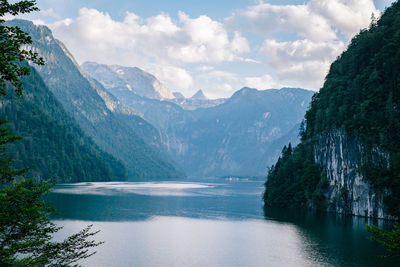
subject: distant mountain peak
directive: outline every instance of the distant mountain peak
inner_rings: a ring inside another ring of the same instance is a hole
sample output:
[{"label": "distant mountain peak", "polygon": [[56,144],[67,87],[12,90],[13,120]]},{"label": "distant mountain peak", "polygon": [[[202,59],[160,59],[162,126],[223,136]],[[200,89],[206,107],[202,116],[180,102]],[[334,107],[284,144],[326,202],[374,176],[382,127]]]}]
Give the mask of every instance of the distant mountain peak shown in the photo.
[{"label": "distant mountain peak", "polygon": [[191,99],[204,100],[208,100],[208,99],[204,94],[202,90],[201,89],[197,91],[191,98]]},{"label": "distant mountain peak", "polygon": [[179,92],[173,92],[174,97],[177,99],[184,99],[185,98],[183,94]]},{"label": "distant mountain peak", "polygon": [[117,65],[109,65],[99,64],[92,62],[86,62],[82,64],[82,68],[91,76],[101,82],[107,88],[118,88],[119,91],[127,90],[140,96],[158,100],[165,99],[173,99],[174,96],[170,90],[153,75],[137,67],[128,67]]}]

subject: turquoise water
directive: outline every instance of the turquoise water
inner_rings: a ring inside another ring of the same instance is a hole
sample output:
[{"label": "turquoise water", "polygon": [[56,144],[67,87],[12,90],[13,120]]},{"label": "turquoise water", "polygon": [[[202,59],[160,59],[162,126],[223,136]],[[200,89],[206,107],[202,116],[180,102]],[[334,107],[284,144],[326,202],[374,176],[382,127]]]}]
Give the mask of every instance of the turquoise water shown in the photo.
[{"label": "turquoise water", "polygon": [[381,259],[382,249],[367,239],[369,235],[365,230],[365,224],[371,222],[361,218],[332,215],[321,216],[283,211],[268,212],[264,214],[261,198],[263,187],[263,180],[229,179],[202,179],[204,180],[160,182],[123,182],[70,184],[58,185],[50,195],[49,199],[60,214],[53,219],[65,228],[56,236],[60,238],[78,231],[88,224],[93,224],[94,229],[102,231],[95,238],[106,242],[96,249],[98,253],[81,263],[85,266],[391,266],[400,265],[398,262]]}]

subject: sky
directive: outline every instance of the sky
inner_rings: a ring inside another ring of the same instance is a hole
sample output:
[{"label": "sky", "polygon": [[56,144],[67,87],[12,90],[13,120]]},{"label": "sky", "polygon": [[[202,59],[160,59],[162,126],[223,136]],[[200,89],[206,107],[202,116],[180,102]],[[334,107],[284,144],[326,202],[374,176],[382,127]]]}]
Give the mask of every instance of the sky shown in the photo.
[{"label": "sky", "polygon": [[188,0],[184,1],[148,0],[38,0],[38,6],[42,11],[23,16],[39,24],[47,25],[52,31],[54,36],[65,44],[79,64],[89,61],[105,64],[115,64],[140,68],[153,74],[174,92],[181,92],[188,98],[201,88],[208,98],[228,97],[244,86],[260,89],[288,87],[304,88],[316,91],[321,88],[330,65],[346,48],[352,37],[370,24],[372,12],[377,17],[394,1],[390,0],[257,0]]}]

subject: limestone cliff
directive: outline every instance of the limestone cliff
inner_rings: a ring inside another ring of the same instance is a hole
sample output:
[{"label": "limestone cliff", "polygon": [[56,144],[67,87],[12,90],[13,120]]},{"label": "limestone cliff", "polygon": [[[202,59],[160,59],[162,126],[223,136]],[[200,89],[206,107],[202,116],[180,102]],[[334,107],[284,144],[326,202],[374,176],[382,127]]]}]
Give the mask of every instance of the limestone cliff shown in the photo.
[{"label": "limestone cliff", "polygon": [[268,174],[264,199],[266,206],[285,208],[305,208],[310,206],[320,210],[378,218],[400,217],[400,59],[400,0],[388,7],[379,20],[373,23],[354,37],[347,48],[331,65],[323,86],[313,97],[300,129],[301,143],[293,150],[288,146],[282,150],[282,156],[270,170]]},{"label": "limestone cliff", "polygon": [[[325,193],[328,206],[328,211],[332,212],[349,214],[368,217],[379,218],[390,218],[385,210],[384,200],[385,192],[375,190],[363,175],[361,169],[363,162],[363,156],[367,150],[359,140],[353,136],[346,134],[345,130],[341,129],[334,129],[319,135],[319,137],[313,148],[315,162],[321,166],[329,182],[329,186]],[[381,149],[375,148],[369,151],[372,157],[386,160],[388,162],[389,158],[389,154]]]}]

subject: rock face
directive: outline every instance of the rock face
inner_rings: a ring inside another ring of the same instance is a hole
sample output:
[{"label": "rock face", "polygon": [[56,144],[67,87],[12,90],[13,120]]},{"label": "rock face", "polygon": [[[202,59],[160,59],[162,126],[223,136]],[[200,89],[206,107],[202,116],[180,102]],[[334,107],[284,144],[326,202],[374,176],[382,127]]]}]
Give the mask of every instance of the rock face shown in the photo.
[{"label": "rock face", "polygon": [[191,98],[191,99],[198,100],[208,100],[208,99],[204,94],[202,90],[198,90]]},{"label": "rock face", "polygon": [[136,67],[127,67],[116,65],[109,65],[99,64],[92,62],[86,62],[81,65],[83,70],[89,73],[94,78],[101,82],[104,86],[108,88],[112,94],[119,98],[122,97],[126,98],[131,94],[135,94],[152,99],[173,99],[174,97],[173,93],[153,75]]},{"label": "rock face", "polygon": [[[338,213],[377,218],[390,218],[385,211],[384,201],[385,192],[378,192],[374,190],[369,182],[365,178],[360,171],[363,160],[363,145],[354,137],[350,136],[342,129],[335,129],[324,133],[319,136],[318,140],[314,145],[314,158],[315,162],[321,165],[329,182],[329,189],[325,195],[328,203],[328,211]],[[372,158],[388,159],[390,155],[379,149],[376,148],[372,150]]]}]

